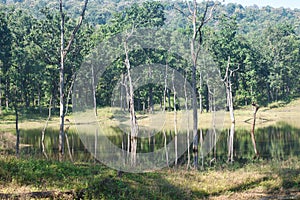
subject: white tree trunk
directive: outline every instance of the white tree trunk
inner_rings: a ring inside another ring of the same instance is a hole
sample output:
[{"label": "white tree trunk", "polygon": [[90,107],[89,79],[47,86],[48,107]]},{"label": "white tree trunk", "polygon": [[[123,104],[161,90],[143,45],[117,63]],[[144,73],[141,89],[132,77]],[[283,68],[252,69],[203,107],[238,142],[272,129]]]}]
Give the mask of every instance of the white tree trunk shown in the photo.
[{"label": "white tree trunk", "polygon": [[131,130],[130,135],[131,133],[131,164],[132,166],[136,166],[137,145],[138,130],[138,126],[137,122],[136,117],[134,106],[134,90],[132,81],[131,77],[131,73],[130,69],[131,69],[128,52],[128,45],[126,41],[124,42],[125,56],[126,56],[125,60],[125,64],[127,71],[127,75],[129,87],[128,95],[129,97],[129,106],[130,116]]}]

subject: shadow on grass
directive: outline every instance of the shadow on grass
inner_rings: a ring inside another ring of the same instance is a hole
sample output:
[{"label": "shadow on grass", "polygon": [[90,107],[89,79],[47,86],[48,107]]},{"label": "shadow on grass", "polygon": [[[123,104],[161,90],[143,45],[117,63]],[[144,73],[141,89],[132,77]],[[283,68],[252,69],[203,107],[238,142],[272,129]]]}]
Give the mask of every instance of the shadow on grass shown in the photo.
[{"label": "shadow on grass", "polygon": [[[85,198],[94,199],[173,199],[179,199],[177,200],[186,199],[192,199],[192,194],[185,191],[181,188],[177,187],[173,185],[168,181],[159,173],[137,174],[129,174],[125,173],[121,178],[116,176],[107,177],[103,179],[96,178],[93,182],[89,184],[86,192],[85,190]],[[203,197],[208,194],[199,192],[198,197]]]}]

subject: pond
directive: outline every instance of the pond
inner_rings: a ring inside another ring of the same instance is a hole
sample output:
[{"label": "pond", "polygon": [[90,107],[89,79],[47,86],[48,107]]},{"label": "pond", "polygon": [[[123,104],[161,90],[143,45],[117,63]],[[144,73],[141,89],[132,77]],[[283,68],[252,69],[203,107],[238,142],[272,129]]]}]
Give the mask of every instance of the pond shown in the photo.
[{"label": "pond", "polygon": [[[256,129],[255,132],[257,147],[261,158],[267,160],[284,160],[292,156],[300,156],[300,129],[294,127],[286,123],[282,122],[270,126]],[[91,150],[81,138],[75,130],[71,129],[67,132],[67,141],[65,144],[65,159],[70,161],[71,157],[76,162],[94,162],[94,156],[95,152],[90,153]],[[243,160],[251,160],[254,155],[253,145],[251,141],[250,130],[246,129],[238,129],[235,131],[234,142],[234,160],[237,162]],[[41,138],[41,129],[28,129],[26,130],[22,130],[21,141],[22,144],[27,144],[22,147],[21,154],[25,156],[30,156],[38,158],[43,158],[42,147],[40,140]],[[137,152],[144,153],[152,152],[160,149],[164,149],[166,143],[168,144],[175,137],[174,132],[158,133],[152,136],[138,139]],[[221,162],[226,162],[228,149],[228,130],[221,130],[218,139],[214,148],[210,153],[206,154],[204,158],[206,161],[210,160],[214,157]],[[58,159],[58,130],[48,129],[45,135],[45,151],[51,159]],[[127,152],[128,142],[128,136],[117,129],[116,130],[112,129],[116,133],[106,137],[112,144]],[[100,139],[103,142],[103,136],[98,138],[99,141],[93,141],[96,136],[92,136],[85,140],[91,140],[93,145],[101,145]],[[187,159],[187,150],[179,157],[180,163],[185,163]],[[207,130],[201,130],[204,138],[207,136]],[[179,145],[181,140],[179,137],[178,141]]]}]

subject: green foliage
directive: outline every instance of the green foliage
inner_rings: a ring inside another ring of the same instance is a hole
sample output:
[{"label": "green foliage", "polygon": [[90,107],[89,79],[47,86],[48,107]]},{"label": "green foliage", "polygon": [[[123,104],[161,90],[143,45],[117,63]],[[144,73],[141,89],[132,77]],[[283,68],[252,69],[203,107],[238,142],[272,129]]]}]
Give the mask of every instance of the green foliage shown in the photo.
[{"label": "green foliage", "polygon": [[[236,106],[247,105],[254,101],[262,105],[266,105],[275,101],[288,101],[299,95],[300,86],[300,53],[299,20],[296,19],[300,11],[281,8],[277,9],[269,7],[260,8],[256,7],[246,7],[236,4],[229,4],[225,5],[218,5],[216,10],[213,14],[214,18],[204,30],[203,41],[220,69],[222,75],[224,75],[228,56],[230,56],[234,67],[241,67],[232,79],[233,94]],[[37,109],[42,112],[47,105],[52,97],[54,104],[58,102],[58,73],[60,57],[59,35],[60,29],[60,17],[58,11],[51,9],[58,2],[43,1],[24,1],[14,6],[0,5],[0,72],[1,106],[5,105],[4,100],[8,99],[10,108],[14,103],[21,107]],[[126,5],[126,1],[120,0],[106,2],[98,0],[89,3],[86,18],[67,57],[65,71],[65,82],[66,88],[64,96],[67,97],[73,81],[80,66],[85,57],[97,44],[114,36],[119,33],[139,28],[169,26],[170,30],[174,30],[173,36],[167,36],[161,33],[161,37],[173,37],[176,41],[184,38],[176,38],[176,32],[186,35],[191,34],[191,28],[187,24],[186,18],[182,13],[174,9],[174,4],[149,1]],[[174,56],[158,50],[146,50],[142,51],[131,52],[131,63],[136,66],[142,63],[159,63],[167,59],[170,65],[184,74],[189,74],[189,67]],[[123,57],[108,67],[106,74],[101,78],[97,90],[97,100],[102,106],[109,105],[111,92],[124,70]],[[68,38],[75,25],[81,6],[75,2],[66,0],[65,4],[66,14],[66,38]],[[154,103],[158,104],[162,94],[160,86],[153,88]],[[135,92],[140,94],[140,98],[146,100],[149,95],[149,88],[145,88]],[[204,107],[208,107],[208,94],[204,86],[202,91]],[[188,9],[184,3],[177,2],[176,6],[185,13]],[[204,3],[199,5],[199,13],[203,10]]]}]

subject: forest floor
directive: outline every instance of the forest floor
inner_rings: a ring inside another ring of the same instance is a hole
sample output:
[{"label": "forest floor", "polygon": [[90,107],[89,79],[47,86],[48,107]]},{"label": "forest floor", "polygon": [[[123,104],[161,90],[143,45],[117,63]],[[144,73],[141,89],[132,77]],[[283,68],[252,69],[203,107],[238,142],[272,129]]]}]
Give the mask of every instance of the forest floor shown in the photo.
[{"label": "forest floor", "polygon": [[[76,198],[95,199],[221,199],[300,199],[300,161],[296,156],[284,161],[254,160],[244,163],[239,162],[229,163],[218,163],[214,166],[205,168],[205,170],[187,170],[185,166],[168,168],[153,172],[136,174],[132,173],[124,173],[120,176],[115,170],[106,167],[99,163],[82,163],[60,162],[51,160],[35,159],[28,157],[15,158],[13,151],[15,142],[13,114],[0,115],[0,199],[20,199],[41,198],[72,199]],[[281,121],[287,121],[292,125],[300,128],[299,118],[300,108],[300,98],[286,105],[275,104],[268,107],[262,107],[258,113],[257,126],[266,126]],[[252,113],[251,106],[235,110],[237,127],[246,128],[251,126]],[[26,116],[22,116],[20,126],[22,128],[42,127],[44,123],[43,119],[26,120]],[[211,115],[204,113],[201,122],[211,119]],[[57,118],[52,118],[50,126],[57,126]],[[230,121],[226,115],[225,120],[225,127]]]}]

